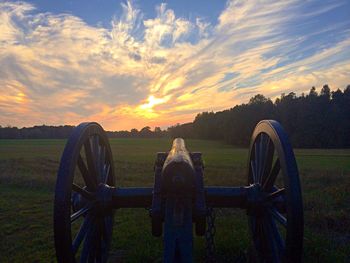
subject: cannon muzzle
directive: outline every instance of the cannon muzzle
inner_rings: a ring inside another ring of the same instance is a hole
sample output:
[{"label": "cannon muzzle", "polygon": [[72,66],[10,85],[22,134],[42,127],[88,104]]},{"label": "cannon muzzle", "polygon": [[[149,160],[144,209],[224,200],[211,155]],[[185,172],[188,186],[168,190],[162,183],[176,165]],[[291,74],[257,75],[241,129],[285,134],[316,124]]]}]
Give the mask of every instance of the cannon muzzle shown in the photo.
[{"label": "cannon muzzle", "polygon": [[193,164],[190,155],[185,146],[185,141],[181,138],[174,139],[172,147],[164,163],[162,171],[162,194],[179,194],[183,195],[192,194],[195,186],[195,172]]}]

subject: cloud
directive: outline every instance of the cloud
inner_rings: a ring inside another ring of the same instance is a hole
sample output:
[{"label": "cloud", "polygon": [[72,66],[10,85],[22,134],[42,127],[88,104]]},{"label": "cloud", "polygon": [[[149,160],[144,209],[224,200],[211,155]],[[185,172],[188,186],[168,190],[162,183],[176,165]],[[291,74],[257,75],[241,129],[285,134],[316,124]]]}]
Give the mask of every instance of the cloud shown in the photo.
[{"label": "cloud", "polygon": [[120,129],[141,128],[145,126],[166,126],[192,120],[198,111],[221,110],[249,100],[251,96],[259,92],[267,96],[275,97],[284,92],[306,92],[314,85],[330,84],[334,88],[343,88],[349,82],[350,42],[349,20],[318,27],[311,26],[323,16],[342,7],[346,2],[320,1],[311,8],[309,2],[290,0],[281,2],[271,1],[228,1],[216,24],[211,24],[201,17],[190,20],[178,16],[163,3],[156,7],[156,17],[146,19],[142,11],[129,2],[122,3],[122,15],[112,18],[110,28],[91,26],[78,17],[68,14],[39,13],[33,5],[23,2],[0,2],[0,125],[27,126],[37,124],[72,124],[92,120],[100,122],[108,129]]}]

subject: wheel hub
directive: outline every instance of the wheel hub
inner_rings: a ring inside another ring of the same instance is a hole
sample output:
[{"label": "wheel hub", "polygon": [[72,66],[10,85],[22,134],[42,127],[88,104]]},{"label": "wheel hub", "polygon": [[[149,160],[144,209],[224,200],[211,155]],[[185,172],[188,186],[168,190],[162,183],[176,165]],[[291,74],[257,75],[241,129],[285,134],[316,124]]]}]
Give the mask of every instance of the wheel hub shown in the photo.
[{"label": "wheel hub", "polygon": [[96,196],[96,200],[94,206],[93,212],[98,216],[104,217],[111,214],[113,210],[112,202],[112,198],[115,187],[111,187],[106,184],[100,183],[97,189]]},{"label": "wheel hub", "polygon": [[251,184],[247,189],[247,214],[250,215],[259,216],[257,217],[262,216],[265,210],[266,206],[266,193],[263,192],[262,187],[260,184]]},{"label": "wheel hub", "polygon": [[80,194],[76,192],[72,193],[71,201],[73,213],[78,211],[84,207],[90,205],[92,206],[91,213],[95,215],[96,216],[101,216],[103,217],[110,214],[111,213],[113,208],[112,205],[112,197],[114,189],[114,188],[102,183],[98,186],[96,193],[94,193],[95,195],[95,199],[93,200],[89,200],[84,197]]}]

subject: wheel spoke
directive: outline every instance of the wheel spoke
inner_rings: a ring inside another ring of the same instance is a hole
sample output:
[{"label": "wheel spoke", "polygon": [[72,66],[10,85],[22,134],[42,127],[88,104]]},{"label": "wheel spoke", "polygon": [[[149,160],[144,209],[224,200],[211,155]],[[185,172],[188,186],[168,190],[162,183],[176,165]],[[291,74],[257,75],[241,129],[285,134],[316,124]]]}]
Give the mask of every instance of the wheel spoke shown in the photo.
[{"label": "wheel spoke", "polygon": [[112,229],[107,230],[106,225],[106,221],[108,217],[101,219],[101,262],[107,262],[108,256],[109,247],[110,241],[109,234],[107,234],[112,232]]},{"label": "wheel spoke", "polygon": [[91,222],[90,217],[86,217],[77,234],[74,240],[72,245],[73,253],[76,254],[79,248],[81,243],[85,237],[91,225]]},{"label": "wheel spoke", "polygon": [[88,189],[92,190],[92,191],[96,190],[97,185],[96,184],[95,180],[94,180],[92,175],[88,170],[80,154],[79,154],[77,162],[78,167],[81,173],[85,183]]},{"label": "wheel spoke", "polygon": [[279,212],[274,208],[271,208],[270,210],[272,215],[276,220],[278,222],[285,227],[287,227],[287,219]]},{"label": "wheel spoke", "polygon": [[253,183],[256,183],[257,181],[256,177],[257,178],[256,166],[254,160],[251,160],[250,164],[251,168],[252,176]]},{"label": "wheel spoke", "polygon": [[98,135],[94,135],[91,139],[92,145],[92,147],[94,158],[95,163],[96,171],[97,182],[100,183],[101,181],[101,165],[100,161],[101,157],[101,147],[99,143],[99,137]]},{"label": "wheel spoke", "polygon": [[104,224],[103,235],[104,239],[109,243],[111,242],[111,232],[113,225],[113,216],[111,215],[104,218],[104,222],[103,226]]},{"label": "wheel spoke", "polygon": [[255,183],[260,183],[258,184],[263,185],[264,181],[265,181],[267,176],[270,172],[273,158],[274,148],[273,144],[270,138],[265,133],[261,133],[255,142],[254,147],[254,151],[255,173]]},{"label": "wheel spoke", "polygon": [[273,199],[277,198],[285,194],[285,188],[281,188],[274,192],[269,194],[266,199],[269,201]]},{"label": "wheel spoke", "polygon": [[96,176],[97,174],[96,169],[93,152],[91,146],[90,139],[84,143],[84,145],[85,153],[87,161],[88,169],[89,173],[94,181],[96,186],[97,186],[97,180]]},{"label": "wheel spoke", "polygon": [[86,263],[88,259],[89,257],[90,259],[90,255],[93,251],[94,250],[93,243],[94,234],[96,226],[95,225],[95,220],[92,220],[91,224],[86,237],[84,241],[83,247],[81,255],[80,260],[81,263]]},{"label": "wheel spoke", "polygon": [[95,199],[93,194],[91,192],[87,191],[79,186],[73,183],[72,188],[72,190],[78,193],[86,199],[90,201],[94,200]]},{"label": "wheel spoke", "polygon": [[254,237],[256,249],[257,249],[260,256],[261,257],[263,257],[266,253],[266,241],[264,233],[264,228],[263,223],[261,218],[255,218],[255,235]]},{"label": "wheel spoke", "polygon": [[266,191],[270,191],[274,184],[274,182],[275,182],[280,170],[280,163],[279,159],[277,159],[274,164],[273,168],[272,169],[263,186],[263,189]]},{"label": "wheel spoke", "polygon": [[254,171],[255,171],[254,183],[258,183],[259,163],[260,160],[259,155],[259,143],[256,141],[254,145],[254,169],[255,167]]},{"label": "wheel spoke", "polygon": [[95,253],[96,262],[101,262],[102,260],[102,227],[103,218],[98,218],[96,228],[95,236],[94,240],[95,246]]},{"label": "wheel spoke", "polygon": [[274,152],[274,146],[270,138],[268,136],[267,139],[267,144],[265,150],[265,155],[264,153],[265,158],[264,159],[264,163],[261,178],[261,184],[263,185],[265,183],[266,179],[270,173],[272,165]]},{"label": "wheel spoke", "polygon": [[285,249],[285,245],[284,241],[281,236],[277,226],[273,218],[270,215],[270,227],[273,235],[274,241],[275,239],[276,246],[278,250],[280,256],[281,258],[283,254]]},{"label": "wheel spoke", "polygon": [[279,262],[279,254],[275,246],[274,234],[272,231],[270,221],[268,215],[265,215],[264,217],[263,226],[264,230],[264,234],[266,238],[266,261],[269,262]]},{"label": "wheel spoke", "polygon": [[108,182],[110,171],[110,164],[107,164],[106,167],[104,174],[104,184],[108,184]]},{"label": "wheel spoke", "polygon": [[254,243],[255,247],[259,250],[261,249],[260,246],[260,239],[259,234],[260,228],[259,221],[256,217],[252,216],[251,217],[251,221],[250,219],[251,227],[252,236]]},{"label": "wheel spoke", "polygon": [[71,218],[71,223],[72,223],[77,220],[77,219],[83,215],[85,215],[90,209],[91,211],[92,206],[91,205],[87,205],[76,212],[72,214],[70,218]]},{"label": "wheel spoke", "polygon": [[264,160],[265,156],[263,154],[264,146],[264,133],[261,133],[259,137],[259,142],[256,143],[259,143],[258,152],[258,158],[257,162],[258,164],[257,179],[257,183],[261,184],[262,173]]},{"label": "wheel spoke", "polygon": [[90,249],[88,258],[88,262],[91,263],[97,263],[101,262],[100,255],[100,219],[98,218],[96,218],[94,222],[94,230],[92,234],[92,240],[90,244]]},{"label": "wheel spoke", "polygon": [[[95,247],[94,245],[91,245],[91,250],[89,252],[88,259],[88,263],[95,263],[95,258],[96,254]],[[94,243],[93,241],[92,243]]]},{"label": "wheel spoke", "polygon": [[101,182],[103,182],[104,184],[105,178],[105,162],[106,150],[104,146],[101,147],[100,162],[100,168]]}]

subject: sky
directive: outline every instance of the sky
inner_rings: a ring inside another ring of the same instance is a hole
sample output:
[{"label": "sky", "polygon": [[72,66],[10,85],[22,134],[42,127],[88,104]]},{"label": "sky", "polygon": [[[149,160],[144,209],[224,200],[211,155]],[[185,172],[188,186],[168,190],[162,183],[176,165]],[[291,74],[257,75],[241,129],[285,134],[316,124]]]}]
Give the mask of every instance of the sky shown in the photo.
[{"label": "sky", "polygon": [[98,121],[106,130],[128,130],[148,126],[165,128],[171,125],[192,121],[197,114],[204,111],[220,111],[248,101],[253,96],[259,93],[273,99],[284,93],[294,92],[299,95],[314,86],[319,90],[327,83],[332,90],[345,88],[350,82],[350,1],[307,0],[263,1],[129,1],[96,0],[90,1],[57,1],[37,0],[21,2],[0,0],[0,125],[20,127],[38,125],[75,125],[85,121]]}]

